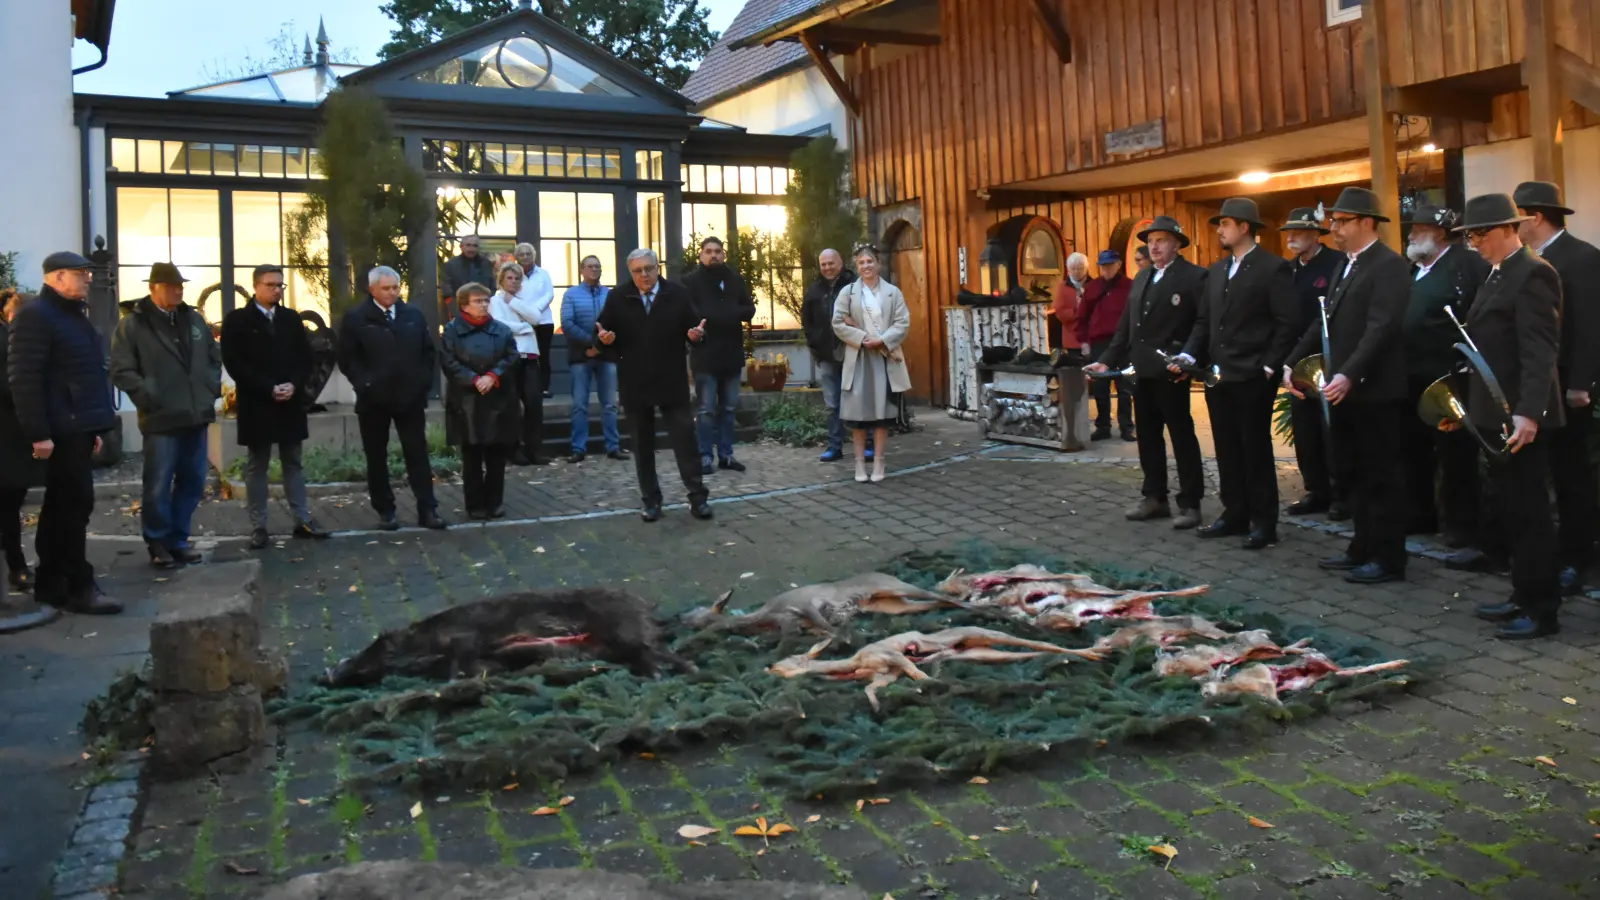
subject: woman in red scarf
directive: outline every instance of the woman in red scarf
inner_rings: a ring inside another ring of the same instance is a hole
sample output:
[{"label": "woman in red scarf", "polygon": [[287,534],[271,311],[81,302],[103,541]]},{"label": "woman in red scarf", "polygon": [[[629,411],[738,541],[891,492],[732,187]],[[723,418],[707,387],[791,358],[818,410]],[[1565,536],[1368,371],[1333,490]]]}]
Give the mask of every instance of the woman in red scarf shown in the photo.
[{"label": "woman in red scarf", "polygon": [[455,294],[459,316],[443,327],[441,365],[447,380],[446,405],[446,441],[462,448],[465,504],[469,519],[503,518],[505,464],[521,438],[521,412],[517,391],[510,376],[518,359],[515,337],[509,327],[490,316],[490,289],[476,282],[463,285]]}]

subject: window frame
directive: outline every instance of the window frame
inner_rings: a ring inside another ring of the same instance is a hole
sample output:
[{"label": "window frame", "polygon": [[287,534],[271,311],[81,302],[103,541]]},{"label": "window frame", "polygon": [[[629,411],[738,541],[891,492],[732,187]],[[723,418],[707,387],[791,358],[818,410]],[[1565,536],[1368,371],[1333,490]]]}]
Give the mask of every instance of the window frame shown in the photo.
[{"label": "window frame", "polygon": [[1330,28],[1356,21],[1361,19],[1363,7],[1359,2],[1356,6],[1349,8],[1344,8],[1341,0],[1326,0],[1325,7],[1327,26]]}]

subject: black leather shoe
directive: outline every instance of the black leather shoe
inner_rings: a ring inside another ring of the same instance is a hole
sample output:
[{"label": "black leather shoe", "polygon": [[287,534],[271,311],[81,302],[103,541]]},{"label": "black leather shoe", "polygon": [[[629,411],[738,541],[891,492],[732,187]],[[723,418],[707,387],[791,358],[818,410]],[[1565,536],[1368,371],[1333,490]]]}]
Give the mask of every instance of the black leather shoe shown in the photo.
[{"label": "black leather shoe", "polygon": [[1125,442],[1133,443],[1137,441],[1136,433],[1133,426],[1125,426],[1121,428],[1121,439]]},{"label": "black leather shoe", "polygon": [[1501,603],[1483,604],[1476,608],[1475,613],[1477,617],[1486,621],[1497,622],[1509,622],[1523,615],[1520,605],[1514,600],[1509,600]]},{"label": "black leather shoe", "polygon": [[203,559],[201,552],[191,547],[184,548],[175,548],[170,551],[172,558],[181,564],[186,565],[199,564]]},{"label": "black leather shoe", "polygon": [[1583,580],[1576,567],[1568,566],[1562,569],[1560,573],[1560,592],[1563,597],[1577,596],[1583,592]]},{"label": "black leather shoe", "polygon": [[1329,498],[1323,495],[1315,494],[1309,494],[1287,506],[1285,511],[1291,515],[1307,515],[1320,513],[1328,511],[1331,504]]},{"label": "black leather shoe", "polygon": [[325,540],[331,538],[331,533],[325,529],[313,519],[298,524],[293,531],[292,536],[297,539]]},{"label": "black leather shoe", "polygon": [[114,615],[123,612],[123,606],[105,594],[96,582],[91,584],[72,593],[63,608],[69,612],[84,615]]},{"label": "black leather shoe", "polygon": [[645,506],[640,515],[644,522],[651,523],[658,521],[661,517],[662,512],[660,506],[657,505]]},{"label": "black leather shoe", "polygon": [[1342,502],[1335,501],[1329,506],[1326,518],[1331,521],[1346,521],[1352,518],[1353,514],[1348,505]]},{"label": "black leather shoe", "polygon": [[631,456],[628,451],[619,449],[620,450],[611,451],[606,454],[609,459],[623,461],[630,460]]},{"label": "black leather shoe", "polygon": [[500,519],[505,518],[506,514],[503,506],[496,506],[489,510],[488,515],[489,519]]},{"label": "black leather shoe", "polygon": [[466,510],[467,519],[475,521],[486,520],[488,516],[487,512],[483,510],[470,508]]},{"label": "black leather shoe", "polygon": [[703,501],[692,506],[691,513],[695,519],[708,520],[713,518],[713,512],[711,507],[708,502]]},{"label": "black leather shoe", "polygon": [[150,546],[148,549],[151,566],[161,569],[172,569],[180,564],[168,548],[157,546]]},{"label": "black leather shoe", "polygon": [[252,533],[249,544],[249,548],[253,550],[259,550],[264,549],[270,544],[270,534],[264,529],[255,529]]},{"label": "black leather shoe", "polygon": [[1379,584],[1394,581],[1403,580],[1403,574],[1390,570],[1376,562],[1369,562],[1348,571],[1344,577],[1347,582],[1358,584]]},{"label": "black leather shoe", "polygon": [[1444,564],[1447,568],[1458,571],[1491,572],[1501,571],[1506,567],[1504,562],[1488,555],[1478,548],[1469,547],[1445,556]]},{"label": "black leather shoe", "polygon": [[715,474],[716,469],[714,463],[710,462],[705,462],[703,461],[701,465],[701,473],[703,476]]},{"label": "black leather shoe", "polygon": [[13,591],[26,592],[32,589],[36,581],[34,573],[26,564],[16,566],[8,566],[7,579]]},{"label": "black leather shoe", "polygon": [[1091,435],[1091,441],[1100,441],[1109,439],[1111,436],[1111,430],[1108,427],[1104,428],[1096,428]]},{"label": "black leather shoe", "polygon": [[425,528],[435,530],[444,530],[448,527],[448,523],[435,511],[431,510],[419,516],[419,525]]},{"label": "black leather shoe", "polygon": [[1248,534],[1250,530],[1247,524],[1236,524],[1228,522],[1225,518],[1219,518],[1210,525],[1197,529],[1198,536],[1202,538],[1217,538],[1229,536],[1235,536]]},{"label": "black leather shoe", "polygon": [[1530,639],[1558,634],[1560,630],[1558,622],[1554,619],[1536,619],[1523,615],[1496,630],[1496,637],[1505,640],[1517,640]]},{"label": "black leather shoe", "polygon": [[725,459],[718,461],[719,468],[739,472],[746,472],[746,466],[735,459]]},{"label": "black leather shoe", "polygon": [[384,531],[396,531],[401,527],[394,512],[381,513],[377,528]]},{"label": "black leather shoe", "polygon": [[522,467],[532,465],[533,463],[529,456],[519,449],[512,456],[509,461],[511,465]]},{"label": "black leather shoe", "polygon": [[576,452],[569,455],[567,462],[570,464],[578,464],[584,462],[586,458],[586,454],[581,452]]},{"label": "black leather shoe", "polygon": [[1260,550],[1279,542],[1275,529],[1255,529],[1250,532],[1243,544],[1243,548],[1249,550]]},{"label": "black leather shoe", "polygon": [[1319,560],[1317,564],[1319,568],[1326,570],[1339,571],[1353,570],[1361,566],[1361,562],[1356,560],[1345,553]]}]

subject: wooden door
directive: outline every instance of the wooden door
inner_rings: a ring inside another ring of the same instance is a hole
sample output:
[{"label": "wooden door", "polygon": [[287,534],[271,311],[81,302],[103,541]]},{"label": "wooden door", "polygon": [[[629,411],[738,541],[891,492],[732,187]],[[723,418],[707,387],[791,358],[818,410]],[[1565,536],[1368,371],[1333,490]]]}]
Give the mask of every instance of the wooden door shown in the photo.
[{"label": "wooden door", "polygon": [[895,233],[890,247],[891,261],[890,279],[904,296],[911,316],[911,329],[903,348],[912,384],[911,397],[920,401],[932,398],[936,375],[934,369],[936,357],[932,349],[937,345],[939,322],[929,305],[925,282],[924,255],[920,230],[906,222]]}]

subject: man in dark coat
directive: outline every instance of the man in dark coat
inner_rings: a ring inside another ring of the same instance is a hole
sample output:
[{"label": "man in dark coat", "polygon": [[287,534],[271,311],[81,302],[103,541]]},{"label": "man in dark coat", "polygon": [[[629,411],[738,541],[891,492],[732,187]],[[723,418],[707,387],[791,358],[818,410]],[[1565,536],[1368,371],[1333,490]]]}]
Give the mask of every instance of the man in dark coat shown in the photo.
[{"label": "man in dark coat", "polygon": [[1516,226],[1523,221],[1512,198],[1500,193],[1470,198],[1459,228],[1492,268],[1466,320],[1466,329],[1501,389],[1511,415],[1507,424],[1505,408],[1481,378],[1468,379],[1467,415],[1492,447],[1504,442],[1505,452],[1488,463],[1488,474],[1493,483],[1494,515],[1512,555],[1512,593],[1508,601],[1479,606],[1478,617],[1503,624],[1496,634],[1503,639],[1528,639],[1557,633],[1561,600],[1558,548],[1549,495],[1549,453],[1553,435],[1564,425],[1563,388],[1558,372],[1563,298],[1558,272],[1521,245]]},{"label": "man in dark coat", "polygon": [[1563,204],[1560,186],[1543,182],[1525,182],[1512,194],[1520,215],[1529,217],[1519,227],[1522,243],[1554,268],[1563,287],[1560,352],[1557,369],[1566,409],[1566,424],[1550,434],[1550,463],[1558,514],[1562,593],[1569,596],[1581,593],[1587,568],[1591,564],[1596,536],[1596,471],[1590,455],[1590,434],[1594,427],[1594,397],[1600,377],[1600,249],[1566,231],[1566,217],[1574,212]]},{"label": "man in dark coat", "polygon": [[163,568],[199,562],[202,555],[189,544],[191,520],[204,494],[208,465],[208,426],[216,419],[215,402],[221,392],[221,358],[213,332],[202,313],[183,302],[183,278],[173,263],[156,263],[149,276],[150,295],[135,302],[131,311],[122,317],[111,340],[110,371],[113,384],[134,402],[143,439],[143,488],[141,515],[143,535],[152,565]]},{"label": "man in dark coat", "polygon": [[366,461],[369,496],[382,530],[398,530],[395,499],[388,472],[388,447],[391,424],[398,435],[410,486],[416,501],[420,526],[436,530],[448,527],[437,511],[426,431],[426,408],[438,363],[435,339],[422,312],[400,300],[400,277],[391,267],[378,266],[367,275],[371,301],[358,303],[346,313],[339,331],[339,366],[358,394],[355,407]]},{"label": "man in dark coat", "polygon": [[101,435],[113,428],[117,421],[109,385],[104,341],[89,319],[85,299],[91,279],[91,263],[80,255],[63,251],[46,256],[43,266],[45,284],[35,302],[24,307],[11,322],[7,374],[19,426],[35,457],[46,460],[45,495],[36,530],[36,547],[39,563],[34,597],[43,603],[81,614],[116,614],[123,608],[101,591],[86,555],[86,534],[94,506],[93,457],[102,444]]},{"label": "man in dark coat", "polygon": [[701,241],[700,266],[683,277],[682,282],[706,324],[705,338],[690,348],[690,361],[696,387],[698,443],[703,476],[715,473],[715,467],[742,472],[746,467],[734,458],[733,439],[743,369],[745,364],[744,325],[752,320],[757,310],[749,288],[739,273],[726,264],[726,250],[720,239],[711,236]]},{"label": "man in dark coat", "polygon": [[[29,488],[43,483],[44,464],[34,456],[32,447],[22,433],[8,383],[0,376],[0,545],[5,563],[9,592],[0,592],[0,636],[46,625],[61,616],[59,608],[38,605],[27,593],[34,586],[34,574],[23,551],[21,510]],[[10,319],[31,299],[14,288],[0,289],[0,373],[5,372]]]},{"label": "man in dark coat", "polygon": [[[1420,204],[1402,222],[1410,227],[1406,256],[1415,264],[1411,295],[1402,326],[1408,381],[1408,401],[1414,409],[1427,387],[1450,373],[1463,357],[1453,348],[1462,338],[1447,308],[1463,321],[1490,267],[1474,250],[1452,244],[1450,230],[1460,221],[1456,211]],[[1479,505],[1478,444],[1469,435],[1440,432],[1417,416],[1408,416],[1404,451],[1407,459],[1407,483],[1411,500],[1408,532],[1427,534],[1443,528],[1448,544],[1464,548],[1476,532]],[[1442,490],[1435,491],[1436,480],[1442,479]]]},{"label": "man in dark coat", "polygon": [[220,345],[223,365],[235,383],[238,444],[246,448],[246,496],[252,531],[250,548],[263,550],[268,544],[268,473],[274,444],[278,447],[284,489],[296,522],[292,533],[295,538],[322,539],[330,536],[311,516],[302,464],[302,446],[308,435],[307,408],[314,398],[305,395],[314,365],[308,335],[297,312],[280,306],[285,284],[283,268],[268,263],[257,267],[252,274],[253,302],[228,314],[222,325]]},{"label": "man in dark coat", "polygon": [[[1080,344],[1088,347],[1091,360],[1100,358],[1115,336],[1124,314],[1132,284],[1124,272],[1122,254],[1119,250],[1109,249],[1100,252],[1097,261],[1101,276],[1089,280],[1083,287],[1076,315],[1075,336]],[[1130,395],[1131,386],[1121,377],[1094,379],[1089,388],[1097,409],[1091,440],[1107,440],[1111,434],[1111,391],[1114,383],[1118,396],[1117,417],[1122,439],[1131,443],[1135,439],[1133,399]]]},{"label": "man in dark coat", "polygon": [[439,287],[451,304],[458,290],[466,284],[475,283],[491,286],[496,285],[495,268],[492,261],[480,253],[480,240],[477,234],[463,236],[460,240],[460,254],[447,261],[444,267]]},{"label": "man in dark coat", "polygon": [[[1280,228],[1292,255],[1297,301],[1294,334],[1299,336],[1312,327],[1320,327],[1319,297],[1326,297],[1345,260],[1343,255],[1322,243],[1321,236],[1329,233],[1318,210],[1309,207],[1294,209]],[[1285,511],[1292,516],[1327,512],[1329,520],[1342,521],[1350,517],[1344,487],[1333,481],[1328,456],[1328,436],[1324,428],[1321,404],[1317,398],[1302,399],[1291,397],[1291,421],[1296,456],[1306,495],[1289,505]],[[1292,366],[1300,360],[1290,358],[1284,362]]]},{"label": "man in dark coat", "polygon": [[704,339],[706,324],[684,286],[661,278],[659,262],[653,250],[637,249],[626,259],[631,281],[613,290],[595,326],[598,341],[618,353],[620,390],[624,411],[633,432],[635,465],[643,502],[642,519],[650,523],[660,519],[663,496],[656,472],[656,435],[658,414],[667,431],[694,518],[710,519],[713,514],[702,478],[698,448],[690,414],[690,401],[685,360],[685,342],[698,343]]},{"label": "man in dark coat", "polygon": [[[1220,381],[1205,392],[1213,430],[1223,512],[1216,522],[1198,531],[1202,539],[1247,534],[1243,547],[1257,551],[1277,542],[1278,492],[1271,426],[1279,372],[1295,340],[1296,299],[1291,264],[1257,245],[1259,230],[1265,227],[1255,202],[1246,197],[1225,200],[1218,215],[1210,219],[1228,256],[1210,267],[1193,329],[1179,361],[1217,371]],[[1169,369],[1175,376],[1183,373],[1177,365]]]},{"label": "man in dark coat", "polygon": [[842,371],[843,345],[832,329],[833,306],[840,291],[855,280],[855,275],[846,267],[840,252],[827,248],[819,256],[819,276],[807,288],[802,300],[801,323],[821,387],[825,405],[828,410],[827,445],[819,461],[830,462],[841,459],[845,431],[839,413]]},{"label": "man in dark coat", "polygon": [[[1327,300],[1330,358],[1323,361],[1328,378],[1323,392],[1333,406],[1333,443],[1337,480],[1350,486],[1355,532],[1346,552],[1319,562],[1321,568],[1345,571],[1347,582],[1374,584],[1403,578],[1407,560],[1404,530],[1405,497],[1403,461],[1395,443],[1412,411],[1407,402],[1405,361],[1401,325],[1410,296],[1410,270],[1405,258],[1379,241],[1378,222],[1387,220],[1379,211],[1376,195],[1364,188],[1346,188],[1329,212],[1329,224],[1347,261]],[[1308,329],[1287,359],[1299,360],[1322,349],[1320,322]],[[1284,365],[1283,382],[1292,394],[1303,396],[1290,381],[1291,366]]]},{"label": "man in dark coat", "polygon": [[1172,523],[1175,529],[1195,528],[1200,523],[1200,505],[1204,492],[1202,459],[1191,412],[1191,394],[1188,381],[1175,381],[1160,353],[1178,354],[1189,339],[1207,276],[1206,270],[1177,255],[1190,241],[1174,218],[1160,215],[1138,236],[1150,248],[1153,265],[1135,277],[1123,316],[1113,340],[1097,361],[1085,367],[1085,373],[1105,373],[1132,363],[1136,372],[1135,402],[1138,449],[1143,476],[1142,501],[1126,518],[1137,521],[1172,517],[1168,495],[1165,433],[1170,434],[1179,480],[1178,502],[1179,514]]}]

